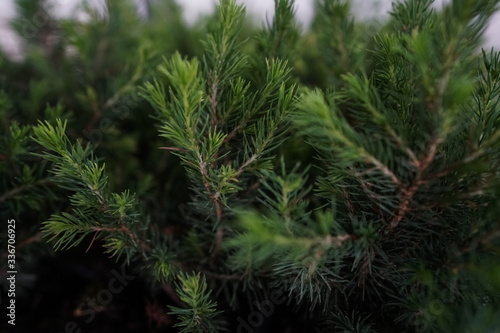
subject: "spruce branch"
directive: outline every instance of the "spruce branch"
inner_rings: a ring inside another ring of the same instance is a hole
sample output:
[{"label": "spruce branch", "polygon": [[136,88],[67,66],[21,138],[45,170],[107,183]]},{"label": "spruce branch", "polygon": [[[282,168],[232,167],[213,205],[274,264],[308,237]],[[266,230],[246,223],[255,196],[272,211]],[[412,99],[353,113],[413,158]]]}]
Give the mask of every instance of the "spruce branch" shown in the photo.
[{"label": "spruce branch", "polygon": [[[397,145],[407,153],[411,160],[411,163],[415,164],[418,163],[418,159],[415,153],[407,144],[404,140],[401,135],[399,135],[389,121],[386,111],[377,90],[364,72],[360,78],[351,73],[347,74],[342,76],[344,81],[347,86],[347,90],[349,95],[356,98],[358,101],[354,102],[372,115],[372,121],[385,130]],[[385,171],[388,174],[397,185],[398,181]]]},{"label": "spruce branch", "polygon": [[217,15],[220,20],[220,25],[217,31],[207,36],[205,43],[205,47],[207,51],[204,58],[204,65],[207,71],[207,82],[208,98],[211,110],[211,120],[212,126],[218,125],[220,116],[218,108],[220,96],[227,88],[227,84],[238,77],[247,65],[247,57],[240,50],[242,43],[237,43],[238,35],[241,30],[245,11],[243,6],[237,6],[235,0],[223,1],[217,8]]},{"label": "spruce branch", "polygon": [[[281,100],[284,102],[289,101],[290,95],[284,94],[286,89],[288,94],[295,89],[295,87],[287,88],[284,84],[288,81],[290,74],[290,69],[287,62],[279,60],[274,61],[266,60],[266,80],[262,88],[255,92],[248,101],[246,108],[238,122],[225,138],[224,143],[228,143],[232,139],[252,121],[258,115],[266,114],[269,110],[269,105]],[[278,108],[279,113],[280,112],[287,109],[281,108],[283,109]]]},{"label": "spruce branch", "polygon": [[[73,247],[81,243],[89,234],[94,233],[89,248],[97,238],[102,238],[101,233],[106,231],[104,247],[108,247],[107,251],[118,258],[124,253],[129,261],[133,253],[138,252],[144,254],[151,250],[149,242],[143,239],[145,235],[140,229],[137,219],[137,201],[135,196],[128,191],[118,194],[109,192],[107,177],[103,166],[99,166],[90,153],[90,146],[82,147],[80,143],[71,146],[65,132],[66,124],[58,120],[55,127],[48,123],[40,123],[34,130],[34,140],[47,149],[56,153],[44,152],[41,156],[53,162],[54,180],[62,187],[76,192],[70,198],[74,207],[71,213],[64,212],[59,215],[54,215],[44,223],[43,230],[46,237],[50,237],[49,241],[56,240],[54,246],[56,250]],[[133,225],[139,228],[132,230]]]},{"label": "spruce branch", "polygon": [[[301,99],[297,106],[300,112],[296,115],[295,122],[303,134],[319,139],[320,146],[317,148],[327,151],[335,151],[344,155],[347,161],[351,162],[360,161],[373,165],[376,169],[389,178],[397,188],[403,188],[403,183],[389,167],[372,154],[360,143],[362,138],[353,129],[348,123],[344,116],[340,115],[336,104],[328,105],[325,100],[323,93],[316,90],[307,92]],[[335,146],[331,144],[332,141],[342,145],[342,146]],[[325,141],[325,137],[330,139]],[[343,145],[346,149],[342,149]]]},{"label": "spruce branch", "polygon": [[176,286],[176,290],[180,300],[188,306],[188,308],[183,308],[171,306],[169,314],[173,314],[179,316],[180,322],[173,326],[181,328],[180,332],[191,333],[189,332],[202,333],[215,333],[220,331],[223,327],[223,322],[217,318],[222,313],[216,310],[217,303],[210,300],[211,291],[207,291],[207,284],[205,278],[200,276],[200,274],[185,274],[181,273],[179,276],[179,282]]}]

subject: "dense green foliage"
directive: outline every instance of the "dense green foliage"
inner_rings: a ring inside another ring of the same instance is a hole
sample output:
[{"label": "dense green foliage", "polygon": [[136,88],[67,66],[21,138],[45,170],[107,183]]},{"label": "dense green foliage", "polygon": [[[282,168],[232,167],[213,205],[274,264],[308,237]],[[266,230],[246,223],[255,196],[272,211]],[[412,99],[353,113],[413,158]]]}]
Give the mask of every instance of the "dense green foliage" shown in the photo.
[{"label": "dense green foliage", "polygon": [[[245,20],[245,9],[233,0],[221,0],[215,14],[188,28],[180,18],[180,9],[171,1],[158,1],[147,20],[140,20],[129,1],[108,1],[105,15],[87,7],[88,22],[52,19],[41,2],[17,1],[24,18],[43,12],[47,21],[26,38],[25,58],[19,62],[0,57],[0,120],[3,133],[0,148],[0,213],[20,221],[18,235],[20,272],[43,253],[66,248],[99,248],[169,296],[162,309],[176,320],[166,324],[183,332],[253,332],[302,331],[308,326],[322,332],[500,332],[500,229],[498,200],[500,193],[500,52],[480,49],[482,32],[500,0],[454,0],[437,11],[430,0],[395,1],[389,22],[375,31],[373,22],[357,22],[352,18],[349,0],[317,0],[315,19],[309,32],[301,32],[295,20],[293,0],[275,0],[275,16],[260,30]],[[23,19],[14,24],[23,35]]]}]

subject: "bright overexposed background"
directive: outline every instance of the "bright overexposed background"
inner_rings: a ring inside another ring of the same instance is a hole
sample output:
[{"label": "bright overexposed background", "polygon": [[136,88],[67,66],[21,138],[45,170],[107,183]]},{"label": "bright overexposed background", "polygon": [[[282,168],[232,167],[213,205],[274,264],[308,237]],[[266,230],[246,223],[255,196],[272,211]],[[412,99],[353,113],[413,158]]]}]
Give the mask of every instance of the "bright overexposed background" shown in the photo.
[{"label": "bright overexposed background", "polygon": [[[0,47],[14,56],[19,52],[19,41],[9,28],[9,21],[16,16],[16,9],[14,4],[14,0],[0,0]],[[381,19],[386,18],[391,7],[392,0],[354,0],[355,15],[360,19],[373,18],[379,18]],[[202,14],[213,12],[215,4],[218,0],[176,0],[184,9],[184,15],[187,22],[192,23]],[[244,3],[249,14],[259,20],[270,19],[274,13],[274,0],[238,0],[239,3]],[[494,47],[500,50],[500,11],[491,20],[485,36],[485,42],[484,47],[489,48]],[[68,17],[79,15],[75,9],[82,0],[50,0],[57,16]],[[304,29],[309,25],[313,15],[313,8],[314,0],[295,0],[296,10],[298,19],[301,23]],[[88,3],[97,7],[102,6],[104,0],[87,0]],[[435,6],[439,8],[445,0],[436,0]],[[141,12],[143,0],[135,0]]]}]

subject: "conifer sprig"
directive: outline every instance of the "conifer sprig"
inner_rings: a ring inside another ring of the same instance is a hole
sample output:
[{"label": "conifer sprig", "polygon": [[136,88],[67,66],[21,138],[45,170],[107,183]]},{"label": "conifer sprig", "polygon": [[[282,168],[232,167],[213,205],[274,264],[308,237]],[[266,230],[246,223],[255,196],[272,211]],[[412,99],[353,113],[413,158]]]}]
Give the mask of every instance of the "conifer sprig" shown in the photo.
[{"label": "conifer sprig", "polygon": [[[248,80],[249,70],[247,56],[238,51],[240,46],[235,41],[241,28],[244,10],[233,1],[226,1],[218,7],[219,26],[209,35],[204,43],[206,54],[201,69],[196,59],[187,62],[177,55],[159,67],[159,72],[164,75],[168,86],[168,95],[162,82],[147,83],[143,88],[143,94],[159,113],[159,119],[162,123],[160,131],[175,146],[166,148],[180,156],[196,189],[212,207],[215,220],[220,221],[229,198],[241,188],[241,178],[248,174],[270,168],[267,157],[280,143],[280,134],[291,108],[294,88],[284,86],[291,72],[286,63],[278,60],[267,63],[267,75],[262,87],[252,87]],[[207,82],[206,87],[201,86],[201,82]]]},{"label": "conifer sprig", "polygon": [[90,145],[83,147],[81,143],[71,144],[65,133],[66,123],[58,119],[55,127],[47,122],[40,122],[38,126],[33,129],[35,141],[47,149],[41,156],[55,164],[52,170],[55,180],[62,188],[75,192],[70,198],[73,209],[71,213],[62,213],[58,215],[53,215],[44,225],[42,229],[51,240],[56,240],[54,246],[56,250],[77,246],[90,234],[94,234],[91,244],[97,239],[104,238],[107,251],[119,259],[123,254],[128,262],[135,253],[144,253],[150,249],[150,245],[141,238],[145,236],[141,230],[144,224],[140,219],[137,200],[129,191],[125,191],[120,194],[110,192],[104,165],[100,166],[92,154]]},{"label": "conifer sprig", "polygon": [[186,304],[187,308],[182,308],[171,306],[169,314],[173,314],[179,317],[180,322],[173,326],[180,327],[180,332],[191,333],[189,332],[202,333],[212,333],[221,332],[223,327],[218,317],[222,313],[216,310],[217,303],[209,299],[211,293],[207,288],[207,284],[205,278],[200,276],[200,274],[185,274],[181,273],[179,276],[179,282],[176,289],[181,301]]}]

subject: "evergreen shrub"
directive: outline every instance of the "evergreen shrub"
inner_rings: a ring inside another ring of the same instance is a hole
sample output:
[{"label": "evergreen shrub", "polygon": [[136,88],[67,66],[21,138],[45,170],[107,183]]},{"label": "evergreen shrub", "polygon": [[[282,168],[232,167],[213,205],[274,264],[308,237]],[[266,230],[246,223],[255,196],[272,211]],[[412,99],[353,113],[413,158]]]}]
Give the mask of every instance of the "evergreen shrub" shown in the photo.
[{"label": "evergreen shrub", "polygon": [[[294,0],[275,0],[275,16],[259,29],[245,18],[245,8],[232,0],[221,0],[214,14],[189,27],[182,21],[179,7],[170,1],[157,1],[146,19],[140,19],[130,1],[107,1],[104,13],[86,6],[87,21],[54,19],[44,1],[17,1],[21,17],[13,24],[22,35],[30,21],[35,28],[25,39],[22,61],[13,61],[3,54],[0,59],[0,119],[3,133],[0,147],[1,215],[17,221],[17,259],[19,298],[28,299],[40,277],[41,259],[76,247],[69,261],[103,252],[122,266],[108,276],[109,284],[92,295],[108,295],[118,304],[115,282],[140,277],[142,298],[155,299],[145,307],[150,331],[211,332],[500,332],[500,181],[500,52],[481,49],[482,33],[498,6],[499,0],[451,0],[438,9],[431,0],[408,0],[394,2],[389,20],[383,25],[353,20],[349,0],[317,0],[315,17],[310,30],[301,30],[295,19]],[[42,323],[40,330],[64,330],[76,315],[68,315],[54,323]],[[78,319],[81,330],[96,314]],[[127,321],[126,312],[118,312],[118,321]],[[2,245],[8,236],[2,231]]]}]

